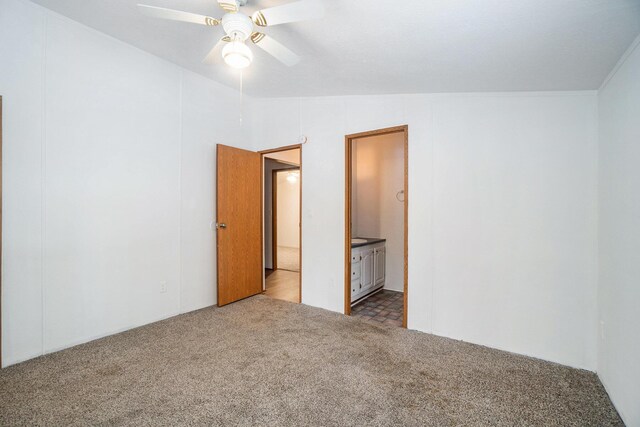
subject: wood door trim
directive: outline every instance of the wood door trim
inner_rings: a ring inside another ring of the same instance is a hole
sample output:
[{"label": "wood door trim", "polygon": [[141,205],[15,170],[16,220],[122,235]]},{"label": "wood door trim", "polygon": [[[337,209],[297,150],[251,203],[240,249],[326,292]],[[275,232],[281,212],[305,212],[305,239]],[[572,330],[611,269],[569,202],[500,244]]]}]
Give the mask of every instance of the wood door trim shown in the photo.
[{"label": "wood door trim", "polygon": [[351,289],[350,285],[351,277],[351,237],[352,231],[351,222],[352,208],[351,210],[352,196],[352,145],[351,143],[353,138],[348,135],[345,138],[345,236],[344,245],[345,243],[344,262],[344,315],[351,315]]},{"label": "wood door trim", "polygon": [[0,368],[2,365],[2,272],[2,258],[3,254],[2,247],[2,191],[2,136],[3,131],[2,126],[3,119],[2,108],[2,96],[0,96]]},{"label": "wood door trim", "polygon": [[362,132],[358,133],[350,134],[345,137],[351,140],[357,139],[374,136],[380,136],[395,133],[403,132],[408,133],[408,125],[401,125],[403,126],[398,126],[369,131]]},{"label": "wood door trim", "polygon": [[[277,152],[287,151],[295,149],[300,149],[302,148],[302,144],[292,144],[294,145],[285,146],[277,148],[258,151],[258,153],[263,155],[272,153]],[[301,164],[301,160],[300,158],[300,162]]]},{"label": "wood door trim", "polygon": [[300,144],[300,152],[299,161],[300,165],[299,170],[299,225],[298,223],[299,231],[299,303],[302,303],[302,200],[303,202],[302,195],[302,175],[302,149]]},{"label": "wood door trim", "polygon": [[[264,220],[261,218],[260,223],[260,238],[261,242],[260,246],[261,256],[260,258],[261,262],[261,292],[264,292],[264,283],[265,265],[264,252],[262,240],[264,235]],[[260,155],[260,192],[260,206],[261,204],[260,213],[261,217],[264,213],[264,206],[263,208],[264,200],[263,194],[264,184],[264,169],[263,171],[264,160],[262,155]]]},{"label": "wood door trim", "polygon": [[[287,146],[259,151],[258,152],[262,157],[262,175],[264,178],[264,164],[265,154],[268,154],[276,152],[288,151],[294,149],[300,149],[299,165],[300,177],[299,175],[300,183],[299,226],[300,230],[299,235],[299,298],[299,303],[302,303],[302,208],[303,204],[302,191],[303,182],[302,179],[303,175],[302,148],[302,144],[295,144]],[[264,252],[264,231],[261,236],[261,247]],[[262,210],[264,213],[264,197],[262,197]],[[264,190],[264,185],[261,186]],[[275,269],[275,263],[274,265],[274,271]],[[263,269],[264,271],[264,264]]]},{"label": "wood door trim", "polygon": [[278,170],[273,170],[272,173],[272,257],[273,271],[277,270],[277,176]]},{"label": "wood door trim", "polygon": [[[403,327],[407,329],[408,296],[408,205],[409,201],[408,188],[408,158],[409,154],[408,149],[408,125],[404,125],[404,204],[404,268],[403,301]],[[386,259],[386,253],[385,255],[385,261]]]},{"label": "wood door trim", "polygon": [[408,294],[408,178],[408,125],[398,126],[363,132],[351,134],[345,136],[345,239],[344,268],[345,274],[344,278],[345,282],[344,287],[344,312],[347,316],[351,314],[351,231],[351,218],[352,212],[351,208],[352,186],[352,141],[358,139],[369,137],[378,136],[402,132],[404,137],[404,247],[403,323],[402,327],[407,328]]}]

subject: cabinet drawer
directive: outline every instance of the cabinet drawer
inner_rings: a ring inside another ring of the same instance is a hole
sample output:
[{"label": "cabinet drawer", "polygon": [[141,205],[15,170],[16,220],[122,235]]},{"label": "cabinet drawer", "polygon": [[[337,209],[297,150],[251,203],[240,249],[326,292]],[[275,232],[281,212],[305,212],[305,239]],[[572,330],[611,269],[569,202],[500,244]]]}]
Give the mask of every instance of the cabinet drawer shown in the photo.
[{"label": "cabinet drawer", "polygon": [[360,279],[361,273],[361,264],[360,262],[356,262],[351,264],[351,281],[355,280]]},{"label": "cabinet drawer", "polygon": [[352,302],[355,298],[353,297],[356,296],[361,292],[361,285],[359,280],[355,280],[351,282],[351,300]]}]

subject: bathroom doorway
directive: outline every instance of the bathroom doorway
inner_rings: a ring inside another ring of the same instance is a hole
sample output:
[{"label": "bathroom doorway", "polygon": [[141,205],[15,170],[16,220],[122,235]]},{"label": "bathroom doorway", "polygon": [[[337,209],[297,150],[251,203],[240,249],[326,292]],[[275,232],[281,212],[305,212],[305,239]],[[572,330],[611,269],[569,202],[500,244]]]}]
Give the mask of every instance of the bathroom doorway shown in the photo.
[{"label": "bathroom doorway", "polygon": [[345,194],[345,275],[344,313],[372,322],[407,327],[408,250],[408,125],[348,135],[345,138],[346,161]]},{"label": "bathroom doorway", "polygon": [[264,283],[263,287],[265,295],[278,299],[297,303],[301,302],[301,205],[302,185],[301,146],[293,146],[262,152],[263,162],[263,220]]}]

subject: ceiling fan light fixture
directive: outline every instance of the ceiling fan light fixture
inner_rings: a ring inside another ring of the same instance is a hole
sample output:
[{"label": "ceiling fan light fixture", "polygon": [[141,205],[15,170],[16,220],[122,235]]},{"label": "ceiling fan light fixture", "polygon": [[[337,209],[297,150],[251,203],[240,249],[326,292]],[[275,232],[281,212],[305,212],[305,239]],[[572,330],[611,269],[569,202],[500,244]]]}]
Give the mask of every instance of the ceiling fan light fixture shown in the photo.
[{"label": "ceiling fan light fixture", "polygon": [[285,65],[290,66],[296,65],[301,58],[285,46],[264,33],[255,31],[256,26],[266,27],[317,18],[323,15],[324,9],[321,0],[295,0],[284,5],[271,7],[255,12],[252,17],[240,11],[240,7],[245,6],[249,0],[217,0],[217,4],[225,12],[221,19],[200,14],[148,5],[138,4],[141,13],[153,17],[164,19],[208,26],[222,26],[225,33],[223,37],[219,39],[203,60],[203,63],[211,64],[220,58],[219,53],[222,46],[222,56],[226,64],[233,68],[240,69],[247,68],[252,62],[254,53],[244,44],[247,40]]},{"label": "ceiling fan light fixture", "polygon": [[235,40],[228,43],[222,50],[222,56],[226,64],[237,69],[242,69],[248,67],[251,63],[253,59],[253,54],[249,48],[245,45],[243,41]]}]

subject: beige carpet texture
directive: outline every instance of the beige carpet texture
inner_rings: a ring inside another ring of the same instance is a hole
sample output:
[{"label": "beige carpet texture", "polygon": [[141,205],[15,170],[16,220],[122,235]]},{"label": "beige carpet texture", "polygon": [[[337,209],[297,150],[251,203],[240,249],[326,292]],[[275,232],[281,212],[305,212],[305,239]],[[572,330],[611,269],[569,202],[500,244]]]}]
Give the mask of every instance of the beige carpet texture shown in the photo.
[{"label": "beige carpet texture", "polygon": [[186,314],[12,366],[0,371],[0,425],[169,425],[302,426],[614,426],[623,425],[595,374],[497,350],[391,326],[380,325],[303,305],[276,300],[261,295],[221,308],[209,308]]}]

